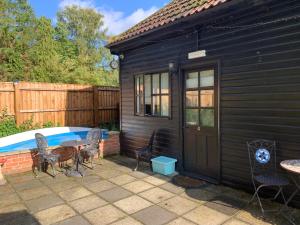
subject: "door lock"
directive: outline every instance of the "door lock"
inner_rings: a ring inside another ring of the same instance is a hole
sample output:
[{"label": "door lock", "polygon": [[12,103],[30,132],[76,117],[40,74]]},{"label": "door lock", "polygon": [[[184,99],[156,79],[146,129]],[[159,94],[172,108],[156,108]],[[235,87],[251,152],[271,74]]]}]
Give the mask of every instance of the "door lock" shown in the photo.
[{"label": "door lock", "polygon": [[197,129],[199,132],[201,130],[200,126],[198,126]]}]

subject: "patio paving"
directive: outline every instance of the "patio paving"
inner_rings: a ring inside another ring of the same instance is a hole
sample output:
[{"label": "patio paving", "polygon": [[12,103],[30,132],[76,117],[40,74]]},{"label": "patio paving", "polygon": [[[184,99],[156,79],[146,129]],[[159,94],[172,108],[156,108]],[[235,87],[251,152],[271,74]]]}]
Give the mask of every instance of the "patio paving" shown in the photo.
[{"label": "patio paving", "polygon": [[[142,165],[140,171],[136,172],[132,171],[136,161],[125,157],[117,156],[105,159],[96,162],[95,170],[87,170],[88,175],[82,178],[71,178],[59,173],[55,179],[46,174],[41,174],[40,178],[34,178],[31,172],[7,176],[8,183],[0,188],[0,225],[7,225],[97,225],[104,225],[108,224],[121,225],[160,225],[164,224],[173,225],[217,225],[222,224],[226,225],[289,224],[285,219],[274,214],[268,214],[263,221],[258,206],[254,203],[248,206],[247,202],[251,196],[245,192],[220,185],[206,184],[196,189],[185,189],[170,183],[170,177],[153,174],[146,165]],[[299,225],[300,223],[300,210],[292,209]],[[279,204],[266,201],[269,208],[279,208]]]}]

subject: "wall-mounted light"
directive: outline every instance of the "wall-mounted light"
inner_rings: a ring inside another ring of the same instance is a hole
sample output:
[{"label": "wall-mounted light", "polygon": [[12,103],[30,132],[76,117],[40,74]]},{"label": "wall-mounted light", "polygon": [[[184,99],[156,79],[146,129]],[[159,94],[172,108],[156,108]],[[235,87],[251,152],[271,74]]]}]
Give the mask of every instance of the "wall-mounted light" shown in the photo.
[{"label": "wall-mounted light", "polygon": [[114,69],[118,69],[119,65],[118,59],[117,61],[115,58],[110,62],[110,66],[114,71]]},{"label": "wall-mounted light", "polygon": [[176,73],[178,70],[178,64],[174,61],[170,61],[168,65],[169,69],[169,72],[172,74]]}]

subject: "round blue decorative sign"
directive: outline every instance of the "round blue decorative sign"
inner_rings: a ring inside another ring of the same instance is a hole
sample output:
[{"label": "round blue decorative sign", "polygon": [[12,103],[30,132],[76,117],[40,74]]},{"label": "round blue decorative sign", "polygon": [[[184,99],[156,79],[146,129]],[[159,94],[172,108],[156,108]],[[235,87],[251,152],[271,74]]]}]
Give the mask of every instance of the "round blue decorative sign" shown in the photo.
[{"label": "round blue decorative sign", "polygon": [[256,159],[259,163],[264,164],[268,163],[270,159],[270,152],[268,150],[264,148],[261,148],[257,150],[255,155]]}]

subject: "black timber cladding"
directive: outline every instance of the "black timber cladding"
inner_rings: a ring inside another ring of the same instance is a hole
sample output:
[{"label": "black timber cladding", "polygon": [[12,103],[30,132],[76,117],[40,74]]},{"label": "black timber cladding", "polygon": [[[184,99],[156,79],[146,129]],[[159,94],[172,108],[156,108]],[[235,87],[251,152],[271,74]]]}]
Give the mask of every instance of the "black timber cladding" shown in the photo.
[{"label": "black timber cladding", "polygon": [[[287,0],[259,1],[249,0],[240,2],[239,7],[231,7],[224,13],[215,17],[198,21],[201,28],[200,36],[188,29],[183,34],[151,43],[144,43],[141,47],[123,52],[125,57],[121,62],[121,103],[122,107],[121,116],[122,139],[121,144],[122,151],[131,156],[133,150],[145,144],[149,138],[153,129],[158,129],[159,137],[155,143],[156,151],[162,154],[179,158],[179,168],[182,161],[182,105],[181,100],[182,76],[181,72],[171,77],[172,92],[171,101],[171,119],[134,116],[134,76],[142,73],[167,72],[169,61],[176,59],[182,67],[189,64],[191,60],[187,60],[187,53],[197,50],[197,45],[208,52],[205,59],[192,60],[193,64],[205,65],[205,61],[219,60],[220,64],[220,137],[221,159],[221,181],[227,184],[239,186],[247,186],[250,181],[250,175],[246,141],[258,138],[275,139],[278,143],[278,161],[293,158],[300,158],[300,20],[296,19],[283,22],[279,22],[250,28],[220,29],[209,28],[209,25],[218,26],[237,26],[275,20],[279,18],[295,16],[300,14],[300,0]],[[141,39],[135,40],[142,43]],[[191,24],[196,22],[191,20]]]}]

